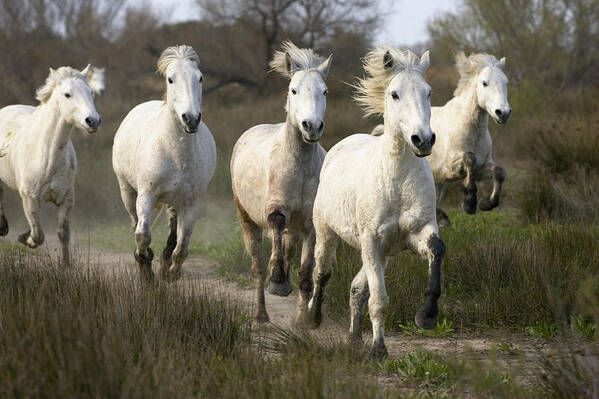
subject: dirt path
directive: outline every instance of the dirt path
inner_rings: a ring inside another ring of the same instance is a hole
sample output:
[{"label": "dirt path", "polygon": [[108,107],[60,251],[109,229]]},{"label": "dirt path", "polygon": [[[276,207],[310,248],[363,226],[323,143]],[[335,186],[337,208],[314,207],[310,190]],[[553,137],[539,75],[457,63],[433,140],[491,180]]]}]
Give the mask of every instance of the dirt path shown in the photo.
[{"label": "dirt path", "polygon": [[[477,360],[486,363],[492,363],[504,372],[508,372],[522,383],[530,383],[534,372],[532,365],[539,351],[548,351],[549,347],[547,343],[520,335],[504,335],[500,337],[466,336],[462,335],[437,338],[418,336],[409,336],[399,333],[387,333],[386,338],[389,355],[396,358],[417,350],[421,350],[457,359]],[[211,291],[224,294],[253,308],[254,302],[254,291],[221,277],[218,272],[219,263],[202,256],[190,256],[184,264],[182,278],[177,284],[187,284],[191,286],[207,288]],[[126,273],[137,273],[137,267],[133,259],[132,253],[119,253],[104,249],[89,248],[86,243],[79,241],[74,246],[75,255],[85,260],[93,267],[97,267],[111,275],[117,276]],[[295,291],[287,297],[274,296],[266,292],[266,304],[272,325],[284,328],[293,328],[292,324],[295,311],[297,297]],[[346,335],[346,327],[327,318],[325,306],[325,318],[321,327],[311,334],[342,340]],[[55,235],[49,235],[40,250],[58,258],[58,244]],[[0,239],[0,243],[16,243],[16,233],[11,233],[6,237]],[[369,334],[365,330],[365,342],[369,341]],[[154,261],[154,271],[158,266],[158,262]],[[263,326],[264,330],[270,326]]]}]

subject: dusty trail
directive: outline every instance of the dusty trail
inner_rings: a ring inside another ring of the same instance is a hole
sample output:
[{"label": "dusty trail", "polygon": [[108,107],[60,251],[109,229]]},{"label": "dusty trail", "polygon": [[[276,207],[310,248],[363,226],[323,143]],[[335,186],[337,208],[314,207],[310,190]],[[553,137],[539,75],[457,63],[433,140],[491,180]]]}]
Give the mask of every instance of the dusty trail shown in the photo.
[{"label": "dusty trail", "polygon": [[[520,335],[504,335],[500,337],[468,336],[463,335],[437,338],[418,336],[409,336],[399,333],[386,333],[386,342],[390,356],[396,358],[417,350],[421,350],[457,359],[467,359],[490,363],[515,377],[523,383],[530,383],[535,370],[532,366],[536,357],[540,351],[545,352],[550,349],[547,343]],[[184,265],[182,277],[177,283],[207,289],[213,292],[225,294],[235,300],[247,305],[249,310],[253,312],[254,296],[253,289],[243,287],[236,283],[223,278],[218,274],[219,263],[203,256],[189,256]],[[120,253],[105,249],[92,248],[82,240],[74,242],[74,254],[93,267],[97,267],[116,278],[120,275],[138,272],[132,253]],[[266,304],[272,325],[283,328],[293,329],[293,320],[296,308],[296,291],[287,297],[274,296],[266,292]],[[346,327],[327,318],[325,302],[324,319],[320,328],[310,333],[320,336],[342,340],[346,337]],[[48,234],[45,244],[39,249],[57,259],[59,254],[57,238],[52,234]],[[13,232],[6,237],[0,238],[0,243],[15,243],[17,234]],[[498,345],[507,345],[516,350],[514,352],[498,350]],[[156,256],[153,266],[156,273],[159,263]],[[268,332],[270,325],[264,325],[257,327]],[[370,338],[365,330],[365,340],[367,345]]]}]

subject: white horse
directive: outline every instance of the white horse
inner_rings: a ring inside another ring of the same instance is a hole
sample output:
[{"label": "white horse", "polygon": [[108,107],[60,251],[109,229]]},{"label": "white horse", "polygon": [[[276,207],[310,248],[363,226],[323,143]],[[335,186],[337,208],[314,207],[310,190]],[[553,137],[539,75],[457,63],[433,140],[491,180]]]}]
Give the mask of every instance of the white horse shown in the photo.
[{"label": "white horse", "polygon": [[163,75],[166,82],[165,100],[145,102],[132,109],[123,121],[115,135],[113,149],[113,167],[120,186],[122,200],[130,216],[132,225],[135,230],[136,248],[134,255],[144,279],[153,280],[152,263],[153,253],[150,247],[151,239],[151,212],[160,204],[166,205],[170,232],[161,257],[161,278],[172,282],[180,277],[181,267],[188,254],[188,247],[193,228],[198,217],[207,186],[214,173],[216,161],[216,147],[209,128],[201,121],[202,75],[198,67],[199,59],[195,51],[189,46],[182,45],[168,48],[163,51],[157,63],[158,71]]},{"label": "white horse", "polygon": [[428,159],[437,185],[437,216],[440,226],[449,225],[449,218],[438,206],[449,183],[459,180],[463,181],[464,198],[462,206],[466,213],[472,214],[476,213],[477,197],[476,181],[493,179],[492,193],[480,201],[479,208],[483,211],[488,211],[498,206],[503,182],[505,178],[505,170],[494,162],[492,156],[492,142],[488,129],[488,115],[501,126],[507,122],[512,112],[508,102],[507,89],[508,80],[503,71],[506,59],[497,60],[493,55],[477,54],[466,57],[462,51],[456,55],[456,64],[460,79],[452,100],[442,107],[432,107],[431,126],[437,134],[438,139],[431,155]]},{"label": "white horse", "polygon": [[258,125],[246,131],[236,143],[231,160],[232,187],[247,250],[252,259],[251,270],[255,283],[258,306],[256,319],[261,322],[268,321],[264,296],[264,282],[266,275],[262,253],[262,230],[268,229],[272,237],[272,252],[269,264],[270,276],[269,290],[272,294],[284,296],[290,294],[289,264],[298,235],[303,239],[301,262],[299,273],[300,303],[306,303],[312,291],[312,272],[314,265],[314,231],[312,223],[312,209],[325,152],[318,142],[323,133],[327,88],[324,81],[328,73],[331,57],[325,60],[309,49],[300,49],[287,41],[283,46],[283,50],[276,53],[271,65],[274,69],[290,79],[286,106],[287,116],[285,123],[270,125]]},{"label": "white horse", "polygon": [[438,311],[437,300],[440,295],[440,272],[446,245],[439,239],[435,213],[435,186],[428,163],[423,157],[430,154],[436,138],[430,127],[430,88],[423,76],[429,65],[429,52],[424,53],[420,58],[411,52],[380,46],[365,57],[364,67],[369,77],[360,80],[357,86],[357,99],[369,114],[384,114],[384,133],[379,137],[368,134],[351,135],[334,146],[327,154],[322,170],[313,212],[316,235],[314,290],[305,315],[307,324],[317,328],[322,318],[321,309],[325,286],[330,276],[337,246],[340,239],[360,250],[363,265],[351,284],[350,304],[351,312],[350,341],[361,342],[361,320],[367,299],[373,329],[372,356],[385,355],[383,311],[388,303],[384,275],[389,257],[407,248],[429,260],[429,280],[424,304],[417,313],[415,319],[418,326],[429,329],[434,328]]},{"label": "white horse", "polygon": [[44,242],[44,235],[39,220],[39,211],[42,203],[50,202],[58,206],[58,236],[62,251],[62,262],[69,265],[69,213],[74,204],[74,186],[77,164],[76,154],[70,138],[75,127],[83,129],[90,133],[96,132],[101,122],[100,116],[96,110],[94,102],[94,93],[100,93],[104,88],[104,71],[89,65],[81,71],[68,67],[61,67],[56,70],[51,68],[45,84],[37,90],[36,98],[41,103],[36,107],[25,105],[12,105],[0,109],[0,147],[3,155],[0,160],[0,235],[6,235],[9,229],[3,206],[3,183],[19,192],[22,200],[25,216],[31,229],[18,236],[18,241],[34,249]]}]

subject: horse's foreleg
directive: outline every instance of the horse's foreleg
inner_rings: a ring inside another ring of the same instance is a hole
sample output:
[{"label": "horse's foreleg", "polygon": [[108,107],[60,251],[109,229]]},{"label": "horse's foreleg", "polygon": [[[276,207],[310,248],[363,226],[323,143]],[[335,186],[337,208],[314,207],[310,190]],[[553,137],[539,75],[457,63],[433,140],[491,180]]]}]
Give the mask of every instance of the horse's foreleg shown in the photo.
[{"label": "horse's foreleg", "polygon": [[477,196],[477,188],[474,173],[474,169],[476,162],[475,155],[471,152],[467,152],[463,154],[463,168],[465,172],[465,177],[463,181],[463,188],[464,198],[462,203],[462,207],[467,214],[476,214]]},{"label": "horse's foreleg", "polygon": [[18,241],[25,245],[29,246],[31,248],[35,248],[44,243],[44,235],[39,222],[39,211],[40,205],[37,200],[23,195],[23,207],[26,218],[31,230],[25,232],[18,236]]},{"label": "horse's foreleg", "polygon": [[262,238],[262,228],[252,221],[250,217],[240,204],[235,196],[234,197],[240,222],[242,227],[245,246],[248,254],[251,258],[251,273],[254,280],[256,292],[257,304],[256,320],[259,322],[268,322],[269,318],[265,307],[264,284],[266,276],[266,270],[263,257]]},{"label": "horse's foreleg", "polygon": [[446,189],[446,183],[436,183],[436,193],[437,197],[436,206],[437,206],[436,211],[436,216],[439,227],[446,227],[451,225],[449,218],[445,212],[440,208],[441,201]]},{"label": "horse's foreleg", "polygon": [[150,247],[151,241],[151,217],[155,204],[155,200],[148,192],[138,194],[136,205],[136,209],[138,222],[135,230],[136,248],[134,256],[139,266],[142,279],[146,281],[152,281],[154,277],[151,264],[154,256],[153,252]]},{"label": "horse's foreleg", "polygon": [[165,279],[172,264],[172,255],[177,243],[177,214],[176,210],[172,206],[168,206],[166,211],[168,219],[169,234],[167,240],[165,248],[163,250],[161,258],[161,275]]},{"label": "horse's foreleg", "polygon": [[121,195],[122,200],[125,207],[130,216],[132,229],[135,230],[137,225],[138,220],[136,206],[137,197],[137,193],[128,183],[119,180],[120,189]]},{"label": "horse's foreleg", "polygon": [[315,254],[314,256],[316,236],[314,229],[311,225],[308,230],[302,233],[302,244],[301,261],[298,275],[299,279],[298,283],[299,287],[299,294],[298,298],[296,324],[304,324],[308,304],[313,288],[313,273],[315,261]]},{"label": "horse's foreleg", "polygon": [[500,198],[502,187],[506,174],[504,168],[498,166],[491,162],[490,162],[485,165],[485,167],[483,171],[483,175],[489,176],[490,175],[493,179],[493,186],[491,195],[482,199],[479,204],[479,209],[482,211],[489,211],[493,209],[499,205]]},{"label": "horse's foreleg", "polygon": [[74,200],[73,191],[70,191],[65,197],[63,201],[58,207],[58,228],[57,235],[61,245],[62,256],[61,263],[66,266],[70,265],[70,253],[69,249],[70,237],[69,213],[73,206]]},{"label": "horse's foreleg", "polygon": [[181,277],[182,265],[188,255],[188,250],[189,244],[195,223],[196,223],[198,211],[195,208],[190,210],[183,210],[177,217],[176,245],[172,254],[172,265],[168,271],[166,279],[171,282],[178,280]]},{"label": "horse's foreleg", "polygon": [[289,278],[288,270],[286,270],[283,246],[283,233],[289,221],[284,212],[279,210],[275,210],[267,215],[267,222],[271,233],[272,241],[272,251],[269,263],[270,280],[268,289],[271,294],[281,296],[285,296],[289,295],[292,289]]},{"label": "horse's foreleg", "polygon": [[373,338],[370,355],[376,358],[387,355],[387,350],[384,341],[384,312],[388,304],[389,300],[386,290],[384,275],[387,263],[387,259],[383,255],[378,245],[380,240],[376,239],[375,234],[365,234],[361,239],[361,251],[363,267],[368,284],[370,296],[368,302],[369,312],[372,323],[373,334]]},{"label": "horse's foreleg", "polygon": [[368,282],[364,268],[362,268],[354,278],[351,285],[350,296],[350,320],[349,339],[350,343],[362,344],[362,331],[361,324],[366,304],[369,298],[369,291]]},{"label": "horse's foreleg", "polygon": [[0,184],[0,236],[5,236],[8,234],[9,230],[8,222],[5,215],[4,208],[4,198],[3,185],[1,181]]},{"label": "horse's foreleg", "polygon": [[441,269],[442,263],[445,253],[445,245],[439,237],[435,227],[429,224],[418,234],[410,237],[413,249],[422,256],[427,257],[429,264],[428,272],[429,278],[425,293],[425,302],[417,312],[415,318],[415,322],[420,328],[429,329],[434,329],[436,326],[438,310],[437,301],[441,293]]},{"label": "horse's foreleg", "polygon": [[324,291],[331,274],[332,265],[334,261],[339,240],[338,236],[326,226],[319,226],[315,225],[316,238],[315,251],[315,264],[312,281],[314,286],[312,296],[308,304],[308,311],[304,321],[309,328],[316,328],[321,324],[322,318],[322,305],[324,297]]}]

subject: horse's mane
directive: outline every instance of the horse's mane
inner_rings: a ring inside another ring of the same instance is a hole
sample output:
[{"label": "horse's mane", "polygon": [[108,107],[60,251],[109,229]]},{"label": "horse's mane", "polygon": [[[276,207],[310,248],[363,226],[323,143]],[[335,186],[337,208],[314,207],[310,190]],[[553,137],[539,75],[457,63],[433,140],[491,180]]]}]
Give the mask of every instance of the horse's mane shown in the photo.
[{"label": "horse's mane", "polygon": [[[326,60],[317,54],[311,49],[301,49],[288,40],[282,43],[282,49],[275,52],[273,59],[270,63],[270,67],[284,76],[290,78],[292,74],[300,70],[311,70],[316,68]],[[287,53],[291,59],[291,65],[287,65]]]},{"label": "horse's mane", "polygon": [[[357,83],[353,86],[356,92],[353,98],[361,105],[367,115],[384,114],[384,95],[386,89],[395,75],[403,71],[411,70],[423,74],[424,72],[420,66],[420,58],[416,54],[409,50],[403,50],[385,46],[380,46],[370,51],[362,60],[364,69],[368,77],[358,78]],[[386,52],[390,54],[394,62],[391,68],[386,68],[384,60]]]},{"label": "horse's mane", "polygon": [[191,46],[183,45],[179,45],[177,46],[172,46],[165,49],[161,54],[157,62],[157,68],[158,72],[164,75],[168,67],[173,61],[180,60],[189,60],[199,65],[199,57],[195,51]]},{"label": "horse's mane", "polygon": [[473,54],[467,57],[463,51],[461,51],[456,54],[455,59],[456,67],[460,76],[457,86],[454,92],[454,96],[457,96],[463,93],[471,84],[483,68],[488,67],[499,67],[501,70],[501,64],[499,60],[492,55],[485,53]]},{"label": "horse's mane", "polygon": [[37,89],[36,94],[36,99],[42,103],[48,101],[51,96],[53,91],[64,79],[73,78],[79,78],[85,81],[88,80],[81,73],[80,71],[68,66],[63,66],[65,67],[60,67],[55,70],[50,69],[50,73],[45,82],[44,85]]}]

